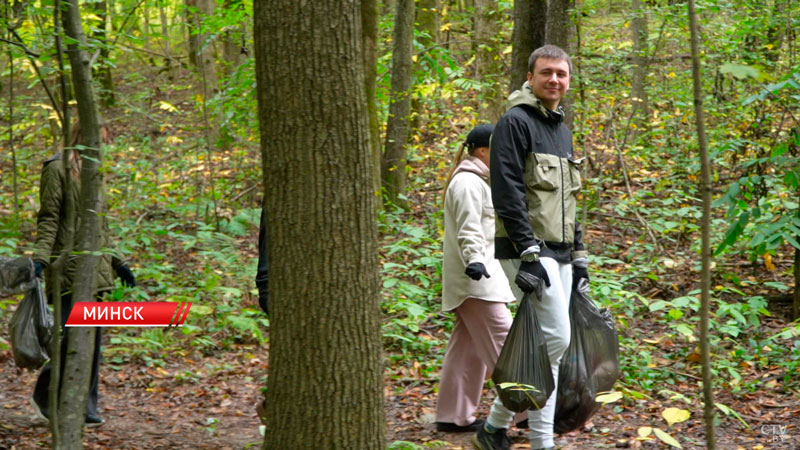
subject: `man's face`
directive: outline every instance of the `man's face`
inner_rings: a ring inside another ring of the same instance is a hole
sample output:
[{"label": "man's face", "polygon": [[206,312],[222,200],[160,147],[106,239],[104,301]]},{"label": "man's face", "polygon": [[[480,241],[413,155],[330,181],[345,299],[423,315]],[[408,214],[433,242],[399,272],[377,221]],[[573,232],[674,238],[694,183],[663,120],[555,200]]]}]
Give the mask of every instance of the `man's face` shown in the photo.
[{"label": "man's face", "polygon": [[533,73],[529,72],[527,73],[529,84],[535,96],[541,100],[548,109],[555,110],[568,89],[570,80],[569,65],[566,60],[553,59],[540,57],[536,60]]}]

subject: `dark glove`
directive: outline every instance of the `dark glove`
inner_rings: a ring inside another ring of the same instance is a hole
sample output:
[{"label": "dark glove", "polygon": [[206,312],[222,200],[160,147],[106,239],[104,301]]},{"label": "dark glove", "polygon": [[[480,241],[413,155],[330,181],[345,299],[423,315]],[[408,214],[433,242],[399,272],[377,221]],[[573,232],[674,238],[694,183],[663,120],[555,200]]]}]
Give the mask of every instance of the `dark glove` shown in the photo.
[{"label": "dark glove", "polygon": [[136,286],[136,282],[134,274],[128,266],[123,264],[116,268],[116,272],[120,279],[123,286],[133,287]]},{"label": "dark glove", "polygon": [[527,293],[534,292],[539,298],[541,301],[543,288],[542,284],[542,280],[548,288],[551,284],[549,278],[545,269],[539,260],[534,262],[522,262],[515,280],[515,282],[522,291]]},{"label": "dark glove", "polygon": [[483,276],[490,279],[490,276],[486,268],[483,263],[479,262],[474,262],[467,265],[465,270],[465,274],[473,280],[478,281]]},{"label": "dark glove", "polygon": [[260,308],[266,313],[268,314],[268,308],[269,290],[267,285],[259,286],[258,290],[259,292],[259,300],[258,298]]},{"label": "dark glove", "polygon": [[584,267],[580,267],[573,265],[573,289],[577,288],[578,284],[581,279],[585,279],[589,281],[588,269]]},{"label": "dark glove", "polygon": [[34,261],[35,275],[36,277],[41,278],[42,276],[43,270],[45,265],[38,261]]}]

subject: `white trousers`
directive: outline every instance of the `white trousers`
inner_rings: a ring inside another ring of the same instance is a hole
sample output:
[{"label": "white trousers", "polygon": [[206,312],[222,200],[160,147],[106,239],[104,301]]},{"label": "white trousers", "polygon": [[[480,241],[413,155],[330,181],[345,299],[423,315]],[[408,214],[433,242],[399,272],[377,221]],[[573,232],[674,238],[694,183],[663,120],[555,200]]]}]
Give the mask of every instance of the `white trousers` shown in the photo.
[{"label": "white trousers", "polygon": [[[534,300],[533,304],[546,341],[555,385],[555,389],[542,409],[528,411],[531,449],[545,448],[554,446],[553,422],[554,418],[559,368],[561,358],[569,344],[571,332],[568,311],[572,285],[572,264],[562,264],[549,257],[543,257],[539,258],[546,271],[551,283],[550,287],[545,287],[541,301]],[[498,396],[493,403],[487,423],[497,428],[509,428],[515,413],[503,406]],[[506,259],[500,261],[503,269],[512,286],[513,291],[518,301],[522,299],[523,293],[514,282],[520,263],[520,259]]]}]

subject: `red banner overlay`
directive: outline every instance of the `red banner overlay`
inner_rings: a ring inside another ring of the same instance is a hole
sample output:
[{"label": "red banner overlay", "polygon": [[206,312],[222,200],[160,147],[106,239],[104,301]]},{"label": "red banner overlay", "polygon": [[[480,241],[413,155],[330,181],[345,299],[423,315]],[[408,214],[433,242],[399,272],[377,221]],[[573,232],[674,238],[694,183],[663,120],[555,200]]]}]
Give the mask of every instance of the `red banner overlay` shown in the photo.
[{"label": "red banner overlay", "polygon": [[139,327],[182,326],[187,316],[192,303],[188,302],[79,302],[74,305],[65,326],[135,326]]}]

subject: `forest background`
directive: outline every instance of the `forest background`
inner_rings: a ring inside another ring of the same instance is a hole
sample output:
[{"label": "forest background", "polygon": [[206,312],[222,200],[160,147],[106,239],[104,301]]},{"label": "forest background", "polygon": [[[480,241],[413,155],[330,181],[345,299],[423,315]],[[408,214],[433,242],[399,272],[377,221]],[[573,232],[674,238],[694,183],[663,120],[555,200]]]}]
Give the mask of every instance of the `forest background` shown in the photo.
[{"label": "forest background", "polygon": [[[393,448],[460,448],[467,445],[463,436],[439,434],[432,427],[436,382],[453,316],[439,312],[442,220],[440,192],[456,150],[474,124],[498,119],[505,95],[520,84],[514,33],[524,7],[550,24],[539,40],[563,44],[574,55],[575,69],[568,103],[576,153],[586,157],[581,214],[591,252],[592,298],[613,312],[620,335],[622,376],[616,388],[622,397],[608,405],[582,430],[559,439],[566,448],[668,446],[703,448],[698,337],[700,172],[693,118],[687,4],[677,1],[628,2],[608,0],[508,2],[477,0],[399,0],[378,3],[374,104],[379,129],[384,207],[378,214],[387,445]],[[257,307],[254,279],[262,187],[252,1],[219,0],[86,1],[80,5],[101,113],[115,140],[103,150],[103,170],[112,235],[131,263],[140,286],[115,292],[116,298],[194,302],[182,329],[107,329],[101,392],[108,424],[84,437],[89,448],[240,448],[261,442],[254,408],[267,381],[270,321]],[[715,251],[711,347],[720,445],[726,448],[796,448],[798,441],[800,339],[798,281],[800,238],[800,121],[800,64],[797,52],[800,5],[788,0],[710,0],[699,4],[706,122],[713,172],[712,247]],[[0,256],[28,254],[34,237],[40,164],[59,149],[59,64],[54,48],[53,1],[4,3],[0,158]],[[10,356],[7,327],[0,334],[0,368],[5,387],[0,396],[0,448],[36,448],[49,445],[48,428],[34,422],[26,400],[35,375],[17,371]],[[0,324],[6,324],[19,299],[0,299]],[[514,448],[527,448],[523,432],[515,432]],[[407,112],[392,110],[407,101]]]}]

